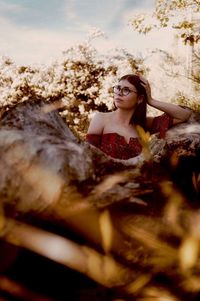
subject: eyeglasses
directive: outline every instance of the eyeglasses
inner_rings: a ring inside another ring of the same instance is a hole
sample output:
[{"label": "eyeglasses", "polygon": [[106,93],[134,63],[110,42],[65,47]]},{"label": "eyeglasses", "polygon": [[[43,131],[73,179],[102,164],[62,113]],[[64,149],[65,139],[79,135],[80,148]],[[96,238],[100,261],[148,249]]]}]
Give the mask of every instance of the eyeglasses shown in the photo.
[{"label": "eyeglasses", "polygon": [[135,92],[133,93],[137,93],[137,91],[132,90],[127,87],[122,87],[119,85],[117,85],[113,87],[113,92],[116,94],[121,94],[122,96],[126,96],[130,93]]}]

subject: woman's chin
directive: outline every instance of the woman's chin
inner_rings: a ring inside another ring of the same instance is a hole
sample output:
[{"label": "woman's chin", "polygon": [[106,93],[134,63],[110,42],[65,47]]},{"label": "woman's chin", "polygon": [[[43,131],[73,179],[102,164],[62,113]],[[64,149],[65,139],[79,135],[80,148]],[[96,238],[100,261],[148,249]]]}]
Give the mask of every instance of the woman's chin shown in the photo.
[{"label": "woman's chin", "polygon": [[122,105],[123,103],[123,101],[119,99],[116,99],[114,102],[115,106],[117,107]]}]

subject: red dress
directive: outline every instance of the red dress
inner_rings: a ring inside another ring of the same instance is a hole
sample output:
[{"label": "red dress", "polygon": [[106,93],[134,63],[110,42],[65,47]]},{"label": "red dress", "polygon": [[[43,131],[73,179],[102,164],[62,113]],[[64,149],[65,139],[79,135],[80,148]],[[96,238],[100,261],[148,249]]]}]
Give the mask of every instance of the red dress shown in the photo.
[{"label": "red dress", "polygon": [[[125,138],[117,133],[107,133],[102,135],[94,134],[86,134],[86,141],[98,148],[108,155],[114,158],[125,160],[132,158],[140,154],[142,150],[142,146],[140,143],[138,138],[131,137],[128,143],[126,142]],[[150,130],[151,134],[159,132],[160,138],[164,138],[165,134],[167,130],[172,124],[172,119],[168,114],[163,114],[160,116],[158,116],[153,119],[152,126]]]}]

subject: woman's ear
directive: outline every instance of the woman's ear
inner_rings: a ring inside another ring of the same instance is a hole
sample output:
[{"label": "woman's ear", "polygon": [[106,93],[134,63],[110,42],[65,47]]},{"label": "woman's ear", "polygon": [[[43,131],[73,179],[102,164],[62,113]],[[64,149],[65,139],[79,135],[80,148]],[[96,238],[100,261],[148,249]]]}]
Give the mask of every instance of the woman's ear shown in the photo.
[{"label": "woman's ear", "polygon": [[138,95],[138,104],[141,104],[144,100],[144,95],[140,95],[139,97]]}]

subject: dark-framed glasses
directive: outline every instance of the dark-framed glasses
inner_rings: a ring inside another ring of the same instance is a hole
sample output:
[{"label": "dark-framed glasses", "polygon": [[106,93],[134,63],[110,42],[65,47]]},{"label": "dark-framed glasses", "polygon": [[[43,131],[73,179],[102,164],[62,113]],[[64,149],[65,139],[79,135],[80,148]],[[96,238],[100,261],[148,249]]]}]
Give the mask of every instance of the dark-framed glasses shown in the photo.
[{"label": "dark-framed glasses", "polygon": [[137,91],[133,90],[132,90],[128,87],[121,87],[120,85],[117,85],[113,86],[113,92],[116,94],[121,94],[122,96],[126,96],[131,93],[133,92],[137,94]]}]

